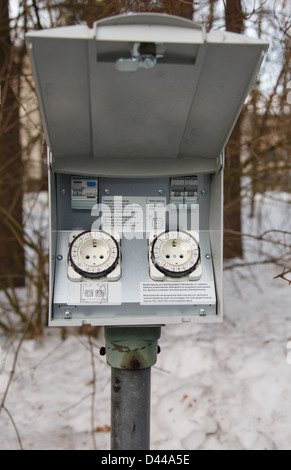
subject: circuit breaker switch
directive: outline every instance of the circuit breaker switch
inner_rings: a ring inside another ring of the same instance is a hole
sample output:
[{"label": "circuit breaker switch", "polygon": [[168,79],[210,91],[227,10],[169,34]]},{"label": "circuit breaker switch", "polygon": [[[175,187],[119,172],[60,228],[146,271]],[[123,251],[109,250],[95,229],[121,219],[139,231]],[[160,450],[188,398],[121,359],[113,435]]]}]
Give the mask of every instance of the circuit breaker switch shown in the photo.
[{"label": "circuit breaker switch", "polygon": [[172,177],[170,183],[170,203],[178,206],[184,202],[184,198],[185,178],[183,177]]},{"label": "circuit breaker switch", "polygon": [[98,178],[83,177],[75,176],[71,176],[71,209],[78,209],[85,210],[92,209],[98,202]]},{"label": "circuit breaker switch", "polygon": [[197,188],[198,183],[198,179],[197,176],[192,176],[188,177],[185,177],[185,190],[186,192],[189,191],[191,192],[192,191],[196,188]]},{"label": "circuit breaker switch", "polygon": [[195,174],[194,176],[182,177],[175,177],[171,178],[170,197],[170,202],[178,206],[181,204],[185,204],[189,207],[193,204],[197,204],[198,200],[197,198],[198,194],[198,178]]},{"label": "circuit breaker switch", "polygon": [[196,175],[193,176],[185,177],[185,185],[184,202],[188,207],[192,205],[193,204],[197,204],[198,200],[198,179]]}]

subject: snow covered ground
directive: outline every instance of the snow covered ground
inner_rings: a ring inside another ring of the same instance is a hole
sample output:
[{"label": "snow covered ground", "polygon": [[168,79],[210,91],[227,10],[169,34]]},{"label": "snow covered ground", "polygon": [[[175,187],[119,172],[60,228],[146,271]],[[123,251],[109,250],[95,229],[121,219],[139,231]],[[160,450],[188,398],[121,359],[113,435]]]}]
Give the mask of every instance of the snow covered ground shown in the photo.
[{"label": "snow covered ground", "polygon": [[[161,349],[156,365],[152,369],[151,400],[151,450],[193,450],[197,449],[238,450],[291,449],[291,328],[290,287],[285,280],[273,278],[280,272],[280,268],[270,264],[258,264],[224,271],[224,322],[220,324],[198,324],[164,327],[159,342]],[[0,416],[0,450],[21,448],[15,432],[16,427],[24,450],[47,450],[94,449],[91,427],[95,429],[94,438],[97,449],[110,449],[110,368],[99,354],[99,347],[104,345],[102,328],[97,339],[93,338],[95,370],[96,374],[93,423],[92,418],[92,369],[90,347],[87,337],[70,332],[64,341],[58,329],[46,329],[43,340],[27,340],[23,343],[17,362],[15,375],[5,403],[6,408],[13,418],[15,427],[4,409]],[[290,205],[283,204],[270,194],[268,198],[258,198],[256,218],[250,220],[244,215],[244,233],[260,233],[269,228],[290,230]],[[1,332],[0,379],[0,400],[5,389],[12,365],[17,341],[11,342]],[[248,238],[246,242],[246,261],[257,260],[268,252],[281,250],[284,257],[286,248],[260,243]]]}]

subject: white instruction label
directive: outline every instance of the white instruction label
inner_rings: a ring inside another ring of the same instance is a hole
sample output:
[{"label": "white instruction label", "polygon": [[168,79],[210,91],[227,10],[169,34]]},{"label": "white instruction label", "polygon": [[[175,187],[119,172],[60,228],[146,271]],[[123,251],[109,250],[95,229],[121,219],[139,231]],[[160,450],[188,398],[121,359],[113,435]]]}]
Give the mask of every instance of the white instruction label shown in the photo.
[{"label": "white instruction label", "polygon": [[102,208],[102,226],[104,230],[114,230],[120,233],[149,232],[155,229],[165,230],[165,213],[166,197],[139,197],[111,196],[109,197],[103,197],[102,200],[103,207]]},{"label": "white instruction label", "polygon": [[116,197],[103,197],[102,201],[103,207],[103,214],[102,223],[103,229],[112,229],[118,232],[137,231],[143,231],[144,222],[143,217],[143,198],[139,197],[135,198],[129,197],[114,196]]},{"label": "white instruction label", "polygon": [[154,283],[150,282],[141,283],[140,288],[140,301],[141,305],[188,305],[215,304],[216,300],[214,282],[201,282],[197,281],[187,282],[178,282],[175,281],[171,282],[159,282]]},{"label": "white instruction label", "polygon": [[82,282],[80,286],[80,303],[89,303],[101,305],[121,305],[121,287],[120,283],[109,284],[108,282]]}]

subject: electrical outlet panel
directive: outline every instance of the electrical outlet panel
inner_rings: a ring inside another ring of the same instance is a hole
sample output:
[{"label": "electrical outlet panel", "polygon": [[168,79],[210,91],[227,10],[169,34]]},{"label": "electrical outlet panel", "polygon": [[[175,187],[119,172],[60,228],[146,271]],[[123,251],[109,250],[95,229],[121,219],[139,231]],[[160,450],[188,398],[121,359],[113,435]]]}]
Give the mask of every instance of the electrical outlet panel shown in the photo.
[{"label": "electrical outlet panel", "polygon": [[112,326],[163,325],[190,322],[222,322],[223,200],[223,155],[228,139],[257,75],[268,44],[259,39],[222,31],[206,31],[203,26],[181,17],[154,13],[138,13],[104,18],[90,26],[82,25],[30,31],[25,35],[35,81],[48,151],[50,214],[50,298],[49,325],[54,326],[78,326],[84,324]]}]

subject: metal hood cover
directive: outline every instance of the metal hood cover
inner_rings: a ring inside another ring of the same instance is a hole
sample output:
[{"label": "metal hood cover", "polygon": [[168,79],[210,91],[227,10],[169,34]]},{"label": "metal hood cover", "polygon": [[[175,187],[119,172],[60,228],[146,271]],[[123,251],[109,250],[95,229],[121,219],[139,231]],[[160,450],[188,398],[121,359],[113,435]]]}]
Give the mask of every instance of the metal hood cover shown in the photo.
[{"label": "metal hood cover", "polygon": [[264,53],[268,47],[268,43],[241,35],[216,30],[206,34],[202,26],[178,17],[151,13],[122,15],[95,22],[92,29],[82,25],[29,32],[26,36],[39,102],[46,139],[52,155],[52,167],[54,171],[77,173],[90,173],[102,176],[163,176],[217,171],[218,161],[259,69]]}]

